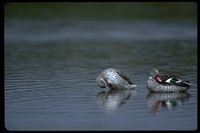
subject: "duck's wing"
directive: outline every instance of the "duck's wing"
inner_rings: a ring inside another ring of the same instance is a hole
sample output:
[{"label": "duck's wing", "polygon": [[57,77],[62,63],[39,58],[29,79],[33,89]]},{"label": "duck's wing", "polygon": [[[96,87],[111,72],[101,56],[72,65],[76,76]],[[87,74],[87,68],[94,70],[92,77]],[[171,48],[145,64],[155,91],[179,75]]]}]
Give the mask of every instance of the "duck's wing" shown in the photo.
[{"label": "duck's wing", "polygon": [[192,85],[190,83],[189,81],[185,81],[181,78],[174,74],[168,74],[166,75],[162,75],[161,78],[163,83],[171,84],[174,85],[187,87]]},{"label": "duck's wing", "polygon": [[132,84],[134,83],[123,73],[117,69],[114,70],[124,79],[129,83]]},{"label": "duck's wing", "polygon": [[159,74],[159,78],[160,77],[162,81],[166,81],[168,79],[172,77],[176,78],[180,78],[176,75],[174,74]]}]

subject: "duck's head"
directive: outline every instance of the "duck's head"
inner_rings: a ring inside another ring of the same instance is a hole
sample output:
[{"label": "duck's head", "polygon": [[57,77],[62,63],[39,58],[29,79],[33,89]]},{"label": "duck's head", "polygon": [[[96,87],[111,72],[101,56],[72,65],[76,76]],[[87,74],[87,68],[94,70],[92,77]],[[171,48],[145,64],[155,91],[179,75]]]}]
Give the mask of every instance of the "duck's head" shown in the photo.
[{"label": "duck's head", "polygon": [[155,79],[159,82],[163,82],[162,81],[159,75],[159,71],[156,69],[152,69],[154,70],[150,71],[150,73],[149,73],[151,77]]},{"label": "duck's head", "polygon": [[155,77],[159,75],[159,71],[156,69],[152,69],[154,70],[150,71],[150,73],[149,73],[151,77],[155,78]]},{"label": "duck's head", "polygon": [[107,86],[107,82],[101,77],[99,77],[101,76],[97,77],[96,82],[99,87],[104,88]]},{"label": "duck's head", "polygon": [[107,85],[109,88],[113,88],[112,87],[111,81],[108,80],[108,81],[103,78],[100,76],[98,76],[96,80],[97,85],[102,88],[105,88]]}]

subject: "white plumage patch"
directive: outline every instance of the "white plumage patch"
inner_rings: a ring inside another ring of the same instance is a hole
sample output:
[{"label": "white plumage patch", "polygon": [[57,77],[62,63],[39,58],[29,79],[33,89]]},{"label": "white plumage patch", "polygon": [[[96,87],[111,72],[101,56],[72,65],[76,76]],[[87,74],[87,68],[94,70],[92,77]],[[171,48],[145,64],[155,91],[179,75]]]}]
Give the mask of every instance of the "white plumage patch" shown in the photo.
[{"label": "white plumage patch", "polygon": [[178,83],[182,82],[182,80],[175,78],[170,78],[168,79],[164,82],[171,83]]}]

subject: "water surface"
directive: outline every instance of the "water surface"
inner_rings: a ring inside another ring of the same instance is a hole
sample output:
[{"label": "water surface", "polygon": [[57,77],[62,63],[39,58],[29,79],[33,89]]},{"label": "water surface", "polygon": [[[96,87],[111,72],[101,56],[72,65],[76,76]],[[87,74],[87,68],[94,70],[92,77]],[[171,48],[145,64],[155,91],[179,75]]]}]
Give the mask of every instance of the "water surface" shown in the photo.
[{"label": "water surface", "polygon": [[[52,131],[59,130],[63,131],[70,130],[193,130],[197,129],[197,25],[195,20],[144,20],[140,19],[134,20],[113,20],[105,21],[85,19],[81,20],[75,19],[45,19],[40,20],[28,19],[5,18],[5,86],[4,90],[5,96],[5,127],[9,130],[25,130],[32,131],[39,130]],[[186,93],[176,94],[170,93],[149,93],[146,86],[149,71],[153,68],[157,68],[162,73],[174,73],[195,84]],[[117,68],[127,75],[135,84],[139,85],[139,90],[125,91],[114,91],[107,88],[103,89],[98,87],[95,80],[99,73],[105,69],[111,67]]]}]

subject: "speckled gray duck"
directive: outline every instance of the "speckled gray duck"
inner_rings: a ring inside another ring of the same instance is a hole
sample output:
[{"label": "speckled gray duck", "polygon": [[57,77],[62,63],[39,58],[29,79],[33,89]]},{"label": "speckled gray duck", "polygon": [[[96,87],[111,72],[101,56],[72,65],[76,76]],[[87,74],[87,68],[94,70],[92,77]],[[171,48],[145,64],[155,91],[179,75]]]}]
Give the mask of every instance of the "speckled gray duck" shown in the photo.
[{"label": "speckled gray duck", "polygon": [[153,69],[150,73],[149,79],[148,79],[147,83],[147,87],[150,92],[186,92],[189,88],[191,85],[192,84],[188,81],[184,81],[181,77],[179,77],[174,74],[160,74],[158,70],[157,69]]},{"label": "speckled gray duck", "polygon": [[102,88],[104,88],[108,86],[109,88],[114,89],[133,89],[137,87],[137,85],[134,85],[132,81],[123,73],[119,70],[114,68],[109,68],[100,73],[96,80],[97,85]]}]

